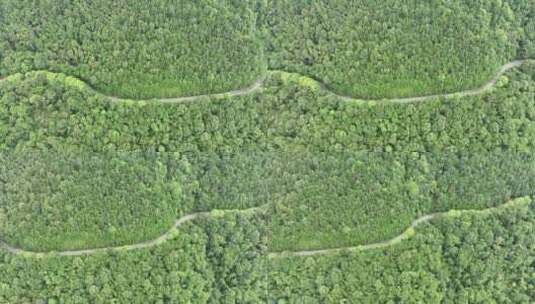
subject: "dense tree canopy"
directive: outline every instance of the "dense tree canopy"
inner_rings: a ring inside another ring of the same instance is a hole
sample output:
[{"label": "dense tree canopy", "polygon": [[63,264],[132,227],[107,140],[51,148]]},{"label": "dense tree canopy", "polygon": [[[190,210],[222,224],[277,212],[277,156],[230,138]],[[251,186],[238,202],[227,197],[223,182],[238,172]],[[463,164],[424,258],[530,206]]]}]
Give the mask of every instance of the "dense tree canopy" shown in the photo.
[{"label": "dense tree canopy", "polygon": [[229,214],[217,220],[201,219],[198,223],[189,225],[171,241],[151,249],[118,253],[109,253],[84,257],[56,257],[37,259],[11,255],[0,250],[0,303],[161,303],[261,303],[266,291],[265,268],[266,235],[264,220],[261,215],[249,215]]},{"label": "dense tree canopy", "polygon": [[532,0],[508,0],[509,4],[513,9],[517,17],[518,27],[520,29],[519,42],[518,40],[519,48],[518,57],[523,58],[535,58],[535,2]]},{"label": "dense tree canopy", "polygon": [[38,251],[95,248],[111,245],[140,242],[154,237],[169,229],[177,217],[185,210],[191,209],[182,198],[182,192],[179,169],[170,164],[171,160],[168,156],[139,153],[96,154],[64,153],[31,153],[0,155],[0,217],[1,221],[0,232],[4,240],[15,246]]},{"label": "dense tree canopy", "polygon": [[416,236],[409,241],[387,249],[318,257],[279,259],[270,260],[269,285],[269,301],[273,303],[530,303],[535,296],[533,279],[535,256],[535,236],[532,232],[535,227],[535,206],[531,204],[485,215],[468,214],[458,217],[436,220],[418,230]]},{"label": "dense tree canopy", "polygon": [[72,84],[69,78],[47,73],[32,73],[11,77],[0,83],[0,150],[13,150],[42,148],[60,150],[80,149],[84,151],[126,151],[149,150],[193,153],[251,151],[284,151],[296,153],[302,150],[330,152],[334,151],[415,152],[461,151],[480,152],[501,149],[511,151],[528,151],[534,147],[535,125],[535,64],[527,63],[520,68],[509,72],[502,80],[501,87],[483,95],[434,100],[412,104],[346,102],[312,85],[303,78],[292,74],[274,73],[267,81],[263,92],[245,96],[213,100],[207,98],[193,103],[177,104],[163,104],[155,102],[131,102],[115,103],[93,92]]},{"label": "dense tree canopy", "polygon": [[440,218],[420,228],[411,240],[386,249],[307,258],[265,259],[266,241],[265,219],[258,215],[228,215],[219,220],[203,220],[194,225],[189,225],[173,241],[152,249],[122,253],[112,253],[86,257],[33,259],[0,252],[0,300],[7,303],[126,303],[318,303],[341,303],[348,302],[369,303],[412,302],[439,303],[447,302],[462,303],[528,303],[533,296],[533,283],[529,276],[535,271],[533,267],[535,206],[523,203],[515,207],[483,214],[464,214],[460,216]]},{"label": "dense tree canopy", "polygon": [[[534,159],[530,155],[533,148],[535,109],[534,65],[528,64],[509,73],[499,88],[485,95],[432,101],[410,105],[344,102],[295,75],[276,73],[269,77],[265,91],[248,96],[175,105],[168,105],[146,102],[114,103],[63,76],[47,73],[32,73],[12,77],[1,83],[0,146],[7,155],[25,153],[43,154],[64,151],[93,152],[99,160],[119,151],[159,151],[158,155],[171,157],[181,166],[179,170],[163,165],[160,184],[153,184],[154,189],[182,189],[180,200],[173,199],[171,191],[149,190],[128,193],[139,199],[163,195],[159,209],[146,212],[147,219],[134,239],[152,239],[179,214],[216,209],[243,209],[268,203],[275,204],[272,210],[272,247],[279,250],[328,247],[380,240],[398,234],[415,217],[422,214],[454,208],[481,208],[502,203],[510,197],[532,193]],[[136,161],[138,167],[126,164],[108,175],[75,174],[78,180],[89,181],[79,189],[96,194],[87,198],[88,203],[106,190],[90,180],[102,180],[151,178],[156,167],[150,162]],[[44,230],[62,239],[60,231],[69,225],[61,218],[94,216],[77,207],[66,212],[62,197],[76,195],[76,191],[58,192],[58,188],[49,186],[29,192],[38,197],[56,193],[57,203],[48,214],[59,223]],[[14,228],[32,205],[43,207],[40,201],[7,212],[12,238],[20,243],[28,230],[39,231],[46,221],[25,221],[27,226],[16,236]],[[11,169],[17,174],[13,185],[24,185],[39,167],[39,162],[31,162],[26,170]],[[116,228],[126,232],[138,213],[132,211],[117,218],[129,219]],[[30,201],[27,191],[12,192],[11,204]],[[126,237],[109,239],[109,234],[90,241],[108,243],[128,241]],[[91,217],[92,224],[79,229],[88,234],[103,227]],[[154,207],[148,198],[145,207],[139,206],[140,210]],[[113,166],[113,156],[109,163],[101,160],[100,166]],[[107,205],[101,200],[102,208],[95,207],[95,215]],[[124,195],[124,204],[132,200]],[[41,214],[38,207],[32,214]],[[461,205],[469,200],[472,205]]]},{"label": "dense tree canopy", "polygon": [[347,153],[303,155],[286,159],[286,165],[274,176],[280,176],[273,192],[278,194],[270,212],[271,218],[270,227],[271,234],[270,248],[275,251],[335,248],[373,243],[392,238],[403,232],[414,219],[423,215],[455,209],[482,209],[502,204],[511,198],[535,194],[535,158],[530,154],[495,152],[492,153],[472,154],[437,153],[433,154],[381,153]]},{"label": "dense tree canopy", "polygon": [[[490,79],[497,67],[510,60],[535,57],[535,4],[532,0],[452,1],[246,0],[28,1],[2,0],[0,4],[0,241],[31,251],[54,251],[124,245],[157,238],[180,216],[206,210],[212,213],[181,225],[168,240],[150,248],[128,251],[108,251],[81,257],[16,255],[0,248],[0,303],[475,303],[530,303],[535,296],[534,206],[527,197],[513,207],[485,212],[451,212],[419,227],[411,239],[384,249],[305,258],[268,258],[267,251],[322,249],[378,242],[400,234],[417,216],[454,209],[486,209],[520,196],[535,197],[535,62],[526,63],[500,77],[494,88],[480,95],[430,99],[420,103],[401,104],[384,101],[349,101],[330,92],[372,98],[419,95],[473,88]],[[189,103],[169,104],[150,101],[116,100],[105,95],[141,98],[195,95],[223,92],[249,85],[262,76],[266,78],[262,89],[242,96],[203,97]],[[251,212],[238,211],[262,205]]]},{"label": "dense tree canopy", "polygon": [[365,98],[380,98],[413,96],[456,91],[477,86],[489,79],[499,66],[513,58],[517,49],[516,37],[518,29],[515,15],[506,1],[438,0],[413,0],[407,1],[379,0],[297,0],[291,1],[275,0],[270,2],[265,20],[267,36],[266,48],[270,67],[304,74],[321,80],[338,93]]},{"label": "dense tree canopy", "polygon": [[409,96],[456,91],[477,86],[488,80],[499,66],[514,58],[530,58],[534,56],[534,6],[532,0],[504,1],[435,0],[431,1],[298,0],[196,1],[189,0],[87,1],[36,1],[4,0],[0,5],[0,74],[5,76],[18,72],[45,70],[61,72],[83,79],[103,93],[133,98],[174,97],[227,91],[247,86],[262,76],[267,68],[301,73],[321,80],[337,92],[354,96],[375,98]]},{"label": "dense tree canopy", "polygon": [[255,1],[180,0],[96,1],[59,1],[55,0],[35,1],[6,0],[0,3],[0,76],[33,70],[44,70],[59,71],[82,78],[99,90],[109,94],[135,98],[184,96],[226,91],[248,85],[264,73],[265,67],[261,45],[256,36]]}]

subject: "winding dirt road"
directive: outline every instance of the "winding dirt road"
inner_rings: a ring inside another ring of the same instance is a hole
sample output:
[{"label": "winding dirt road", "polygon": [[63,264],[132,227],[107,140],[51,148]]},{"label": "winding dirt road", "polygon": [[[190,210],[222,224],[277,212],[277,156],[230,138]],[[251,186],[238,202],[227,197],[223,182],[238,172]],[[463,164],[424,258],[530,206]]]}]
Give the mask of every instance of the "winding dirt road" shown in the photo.
[{"label": "winding dirt road", "polygon": [[472,213],[479,214],[486,213],[514,206],[529,205],[531,202],[531,198],[527,197],[515,199],[502,205],[485,209],[477,210],[472,209],[462,210],[451,210],[447,212],[433,213],[434,214],[425,215],[413,221],[409,227],[401,234],[391,239],[371,244],[345,247],[327,249],[317,250],[290,251],[282,252],[273,252],[268,255],[269,258],[303,257],[333,254],[344,252],[364,251],[388,247],[399,243],[409,238],[415,234],[415,228],[420,225],[440,217],[453,216],[457,216],[461,214]]},{"label": "winding dirt road", "polygon": [[[325,84],[304,76],[312,82],[317,83],[322,89],[339,98],[343,101],[372,101],[398,103],[413,103],[420,102],[442,98],[460,97],[478,95],[490,90],[495,86],[498,80],[503,74],[512,69],[520,66],[525,63],[535,61],[532,59],[512,61],[501,66],[492,79],[479,88],[462,91],[460,92],[421,96],[402,98],[378,99],[364,99],[338,94],[329,90]],[[218,99],[222,98],[248,95],[256,92],[262,89],[265,81],[265,75],[249,87],[223,93],[209,94],[185,97],[167,98],[158,98],[138,101],[154,102],[170,104],[175,104],[193,102],[204,99]],[[69,78],[84,84],[87,89],[91,90],[100,95],[104,96],[117,103],[124,102],[135,101],[137,100],[126,99],[105,95],[93,89],[87,84],[77,78],[70,76],[66,76]],[[14,76],[10,76],[0,79],[1,82],[6,80]],[[57,73],[42,71],[35,72],[44,72],[53,75]],[[283,72],[284,71],[272,70],[271,73]]]},{"label": "winding dirt road", "polygon": [[[414,229],[418,226],[439,217],[450,216],[456,216],[467,213],[486,213],[514,206],[527,205],[531,203],[531,198],[527,197],[523,197],[508,202],[502,205],[480,210],[452,210],[447,212],[435,213],[423,216],[413,221],[409,227],[401,234],[389,240],[379,242],[365,245],[317,250],[309,250],[290,252],[273,252],[268,254],[268,258],[301,257],[332,254],[349,251],[363,251],[388,247],[401,242],[406,239],[410,238],[415,233]],[[0,240],[0,249],[3,249],[12,254],[21,255],[36,258],[42,258],[54,256],[78,256],[91,255],[113,251],[118,252],[134,250],[153,247],[173,239],[181,225],[202,217],[218,217],[223,213],[203,212],[199,212],[186,215],[176,220],[173,226],[165,233],[155,239],[135,244],[120,246],[81,250],[74,250],[46,252],[42,252],[30,251],[14,247]],[[220,212],[227,213],[231,212],[250,213],[264,210],[268,205],[240,210],[228,210]]]},{"label": "winding dirt road", "polygon": [[[169,240],[173,237],[179,227],[185,223],[192,221],[200,217],[212,216],[212,212],[200,212],[184,216],[176,220],[174,224],[166,233],[155,239],[136,244],[120,246],[81,250],[73,250],[53,252],[41,252],[29,251],[19,248],[14,247],[0,240],[0,248],[14,254],[37,257],[56,256],[75,256],[90,255],[110,251],[127,251],[153,247]],[[400,242],[410,237],[414,232],[414,228],[421,224],[432,220],[438,217],[449,215],[449,212],[442,212],[423,216],[413,221],[408,229],[404,232],[392,239],[372,244],[349,247],[337,248],[318,250],[309,250],[293,252],[274,252],[269,254],[270,258],[297,256],[309,256],[329,254],[345,251],[360,251],[387,247]],[[494,77],[480,88],[463,91],[462,92],[403,98],[398,98],[375,100],[365,100],[337,94],[329,91],[333,95],[345,101],[379,101],[397,103],[408,103],[421,102],[438,98],[445,98],[469,96],[481,94],[493,88],[496,84],[498,80],[504,73],[525,63],[533,60],[528,59],[524,60],[516,60],[503,65],[497,72]],[[163,103],[178,103],[193,102],[201,99],[210,98],[221,98],[246,95],[253,93],[263,88],[264,78],[257,80],[251,87],[223,93],[184,97],[158,99],[146,100]],[[485,212],[513,204],[515,200],[499,207],[495,207],[483,210],[465,210],[460,212]],[[98,94],[108,97],[114,102],[124,102],[129,100],[111,96],[107,96],[95,91]],[[257,207],[249,209],[233,212],[249,212],[257,210],[263,207]],[[80,79],[68,76],[66,76],[78,82],[83,83]],[[320,87],[328,91],[325,84],[319,83]],[[0,79],[0,83],[6,80],[13,76]],[[87,88],[94,91],[88,85],[84,83]],[[50,72],[44,73],[56,74]]]},{"label": "winding dirt road", "polygon": [[[79,250],[54,251],[48,252],[39,252],[26,250],[12,246],[0,240],[0,249],[3,249],[10,253],[14,254],[38,258],[53,256],[78,256],[91,255],[113,251],[129,251],[153,247],[173,239],[178,232],[178,228],[184,224],[195,220],[202,217],[217,217],[221,214],[210,212],[198,212],[196,213],[188,214],[176,220],[172,227],[162,235],[155,239],[129,245],[118,246]],[[247,213],[263,210],[264,206],[263,206],[240,210],[224,210],[220,211],[226,213],[234,212]]]},{"label": "winding dirt road", "polygon": [[[399,98],[382,99],[376,101],[383,101],[395,103],[414,103],[426,101],[441,98],[463,97],[468,96],[479,95],[493,88],[496,84],[498,80],[503,74],[512,69],[519,67],[523,64],[531,60],[516,60],[508,63],[502,66],[496,73],[492,79],[479,88],[467,90],[459,92],[451,93],[430,95],[413,97]],[[375,101],[370,99],[360,99],[349,96],[339,95],[333,92],[333,94],[345,101]],[[321,84],[323,88],[326,85]]]},{"label": "winding dirt road", "polygon": [[[218,99],[228,97],[232,97],[239,96],[248,95],[260,90],[263,86],[264,78],[260,78],[262,79],[257,80],[254,84],[249,87],[223,93],[209,94],[183,97],[156,99],[154,100],[160,103],[166,103],[170,104],[183,103],[194,102],[203,99],[209,98],[214,99]],[[106,96],[111,99],[112,102],[123,102],[124,99],[116,97]]]}]

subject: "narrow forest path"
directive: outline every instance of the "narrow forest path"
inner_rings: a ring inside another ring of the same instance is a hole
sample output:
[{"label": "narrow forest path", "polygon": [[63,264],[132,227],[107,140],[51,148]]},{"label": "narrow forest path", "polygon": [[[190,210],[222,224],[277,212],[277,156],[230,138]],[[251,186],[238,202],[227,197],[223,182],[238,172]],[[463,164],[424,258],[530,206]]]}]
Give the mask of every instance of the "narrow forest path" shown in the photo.
[{"label": "narrow forest path", "polygon": [[[268,254],[268,258],[302,257],[320,255],[333,254],[348,251],[364,251],[392,246],[401,242],[411,237],[415,233],[414,229],[423,223],[428,222],[436,218],[447,216],[456,216],[467,213],[486,213],[514,206],[527,205],[531,203],[531,198],[527,197],[512,200],[502,205],[485,209],[477,210],[473,209],[459,210],[453,210],[425,215],[413,221],[409,227],[401,234],[391,239],[371,244],[337,248],[317,250],[312,250],[281,252],[272,252]],[[158,238],[135,244],[112,247],[106,247],[93,249],[44,252],[39,252],[26,250],[12,246],[0,240],[0,248],[12,254],[26,256],[36,258],[43,258],[55,256],[80,256],[91,255],[113,251],[117,252],[128,251],[153,247],[171,240],[178,232],[179,227],[186,223],[202,217],[219,217],[222,213],[204,212],[197,212],[182,217],[176,220],[172,227]],[[227,210],[221,212],[226,213],[232,212],[249,213],[264,210],[268,205],[240,210]]]},{"label": "narrow forest path", "polygon": [[344,252],[364,251],[388,247],[395,245],[409,238],[415,234],[415,228],[422,224],[441,217],[456,216],[469,213],[478,214],[487,213],[514,206],[527,205],[531,203],[531,198],[527,197],[523,197],[508,201],[507,203],[494,207],[479,210],[475,209],[453,210],[425,215],[415,219],[405,231],[399,235],[391,239],[370,244],[344,247],[326,249],[314,250],[293,251],[273,252],[269,253],[268,258],[301,257],[334,254]]},{"label": "narrow forest path", "polygon": [[[318,83],[322,90],[326,91],[344,101],[376,101],[396,103],[412,103],[428,101],[438,98],[446,98],[472,96],[482,94],[491,89],[495,86],[498,80],[503,74],[512,69],[520,66],[525,63],[535,61],[532,59],[512,61],[501,66],[491,80],[490,80],[481,87],[458,92],[421,96],[399,98],[379,99],[365,99],[338,94],[328,89],[326,84],[317,81],[305,76],[301,76],[310,79],[311,82]],[[176,104],[193,102],[205,99],[217,99],[231,97],[242,96],[252,94],[262,89],[266,77],[265,75],[250,86],[246,88],[230,91],[225,93],[207,94],[194,96],[170,98],[158,98],[142,100],[136,100],[138,101],[153,102],[165,104]],[[118,103],[131,101],[135,100],[105,95],[93,89],[86,83],[72,76],[66,76],[84,84],[89,89],[100,95],[107,97],[113,102]],[[13,76],[10,76],[0,79],[0,83],[8,79]],[[271,70],[271,73],[283,72],[285,71]],[[59,74],[57,73],[42,71],[35,72],[45,72],[51,74]]]},{"label": "narrow forest path", "polygon": [[[350,96],[335,94],[337,93],[331,92],[335,95],[345,101],[354,101],[358,100],[363,101],[382,101],[394,103],[414,103],[426,101],[431,100],[438,98],[467,97],[468,96],[479,95],[488,91],[494,87],[501,76],[508,71],[514,68],[520,67],[520,66],[529,61],[533,61],[530,58],[525,60],[518,60],[512,61],[500,67],[500,68],[495,74],[492,79],[479,88],[462,91],[458,92],[430,95],[410,97],[396,98],[374,100],[370,99],[363,99],[355,98]],[[322,87],[326,89],[325,84],[321,83]]]},{"label": "narrow forest path", "polygon": [[38,258],[54,256],[77,256],[92,255],[112,251],[129,251],[153,247],[168,241],[172,239],[178,232],[179,227],[187,223],[203,217],[218,217],[223,214],[235,212],[244,213],[256,212],[266,207],[265,205],[263,206],[237,210],[218,210],[223,213],[203,212],[199,212],[193,213],[183,216],[176,220],[170,229],[156,239],[146,241],[139,243],[128,245],[104,247],[100,248],[79,250],[52,251],[50,252],[41,252],[26,250],[12,246],[1,240],[0,241],[0,249],[3,249],[12,254],[27,256]]},{"label": "narrow forest path", "polygon": [[[236,90],[223,93],[209,94],[200,95],[183,97],[170,98],[154,99],[154,101],[161,103],[175,104],[180,103],[187,103],[209,98],[212,99],[218,99],[228,97],[233,97],[247,95],[251,94],[259,90],[263,87],[264,82],[264,78],[261,78],[252,85],[246,88]],[[110,98],[112,102],[122,102],[126,99],[118,98],[120,97],[105,96]]]},{"label": "narrow forest path", "polygon": [[[72,250],[53,252],[41,252],[29,251],[19,248],[14,247],[0,240],[0,248],[14,254],[37,257],[58,256],[75,256],[90,255],[110,251],[127,251],[153,247],[157,245],[172,239],[178,228],[185,223],[192,221],[201,217],[208,217],[214,214],[210,212],[199,212],[186,215],[176,220],[173,226],[165,233],[155,239],[136,244],[120,246],[81,250]],[[274,252],[269,254],[270,258],[293,256],[308,256],[328,254],[344,251],[360,251],[387,247],[400,242],[408,238],[412,235],[414,228],[421,224],[442,216],[449,215],[447,212],[426,215],[414,220],[406,231],[392,239],[372,244],[349,247],[315,250],[309,250],[293,252]],[[469,96],[481,94],[493,88],[496,84],[498,80],[504,73],[525,63],[534,61],[530,59],[524,60],[516,60],[503,65],[497,72],[494,77],[480,88],[454,93],[441,94],[425,96],[402,98],[383,99],[374,101],[379,101],[397,103],[404,103],[421,102],[442,97],[445,98]],[[225,93],[210,94],[186,97],[170,98],[147,100],[148,101],[173,104],[177,103],[192,102],[207,98],[220,98],[245,95],[253,93],[262,88],[264,83],[264,77],[249,87]],[[345,101],[373,101],[344,96],[332,92],[330,93]],[[228,210],[223,212],[250,212],[259,209],[263,207],[257,207],[255,208],[240,210]],[[109,98],[114,102],[124,102],[129,100],[110,96],[107,96],[95,91],[97,93]],[[465,210],[459,212],[485,212],[489,210],[493,210],[502,207],[494,207],[483,210]],[[9,79],[11,76],[0,79],[0,83]],[[67,77],[83,83],[80,79],[68,76]],[[323,89],[328,91],[325,84],[319,84]],[[504,205],[509,205],[515,202],[513,201]],[[84,83],[87,88],[92,90],[88,85]],[[58,73],[45,72],[54,75]]]}]

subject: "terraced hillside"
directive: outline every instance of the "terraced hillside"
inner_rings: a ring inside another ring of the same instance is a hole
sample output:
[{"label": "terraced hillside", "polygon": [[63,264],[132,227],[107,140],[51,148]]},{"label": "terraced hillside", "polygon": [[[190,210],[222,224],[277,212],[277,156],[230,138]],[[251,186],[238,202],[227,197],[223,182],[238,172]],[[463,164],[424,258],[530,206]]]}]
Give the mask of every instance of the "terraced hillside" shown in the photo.
[{"label": "terraced hillside", "polygon": [[406,3],[369,1],[177,1],[155,0],[121,1],[6,1],[0,7],[0,50],[0,303],[530,303],[534,297],[535,250],[533,238],[535,183],[535,68],[531,33],[533,8],[530,1],[410,1]]}]

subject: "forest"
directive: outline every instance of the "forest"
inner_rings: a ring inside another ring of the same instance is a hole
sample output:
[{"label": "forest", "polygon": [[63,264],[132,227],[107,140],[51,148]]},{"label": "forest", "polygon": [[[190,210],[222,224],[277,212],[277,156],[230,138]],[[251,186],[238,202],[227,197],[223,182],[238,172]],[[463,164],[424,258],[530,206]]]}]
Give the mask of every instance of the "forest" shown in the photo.
[{"label": "forest", "polygon": [[0,251],[0,303],[127,303],[261,303],[265,297],[266,284],[265,275],[265,256],[267,235],[262,224],[265,220],[259,215],[245,216],[237,214],[230,214],[220,221],[204,220],[184,228],[184,233],[179,234],[173,241],[151,249],[121,253],[113,253],[81,257],[55,257],[44,259],[35,259],[13,255]]},{"label": "forest", "polygon": [[[531,0],[451,1],[245,0],[27,1],[3,0],[0,5],[0,303],[465,303],[531,303],[535,297],[535,204],[535,60],[528,60],[490,82],[489,89],[476,94],[429,98],[421,102],[397,103],[387,99],[473,90],[492,79],[507,61],[535,58],[535,3]],[[291,256],[294,251],[345,248],[379,243],[400,236],[418,217],[445,212],[411,230],[409,239],[378,249],[334,252],[310,257]],[[108,248],[151,241],[168,232],[178,218],[200,212],[207,213],[177,227],[167,240],[139,250],[111,250],[77,256],[59,256],[69,250]],[[248,87],[260,82],[260,89],[238,95],[210,96]],[[159,98],[199,95],[190,102],[168,103]],[[14,254],[3,245],[41,254]],[[513,207],[492,209],[514,201]]]},{"label": "forest", "polygon": [[181,183],[178,179],[181,175],[173,172],[180,170],[169,165],[169,158],[145,153],[87,154],[71,153],[27,153],[3,155],[0,165],[0,190],[3,194],[0,198],[0,215],[3,239],[16,246],[39,251],[94,248],[144,241],[167,230],[185,207],[182,202]]},{"label": "forest", "polygon": [[501,204],[511,198],[535,194],[535,158],[529,153],[498,152],[477,154],[340,153],[331,154],[287,153],[239,153],[231,156],[203,155],[199,157],[178,157],[173,153],[142,154],[110,153],[85,155],[50,152],[43,154],[32,152],[4,158],[0,178],[0,188],[4,194],[0,214],[3,224],[0,228],[4,240],[13,246],[38,252],[96,248],[132,244],[154,239],[169,230],[177,217],[199,211],[240,210],[268,205],[270,238],[269,247],[271,251],[322,249],[373,243],[393,237],[405,230],[413,219],[426,214],[454,209],[483,209]]},{"label": "forest", "polygon": [[0,76],[36,70],[46,70],[60,72],[83,79],[100,91],[112,95],[133,98],[188,96],[204,93],[222,92],[248,85],[265,72],[263,49],[255,34],[256,20],[253,1],[186,0],[174,1],[169,0],[117,1],[100,0],[92,1],[77,0],[73,1],[46,0],[37,2],[29,0],[3,0],[0,5]]},{"label": "forest", "polygon": [[160,0],[113,1],[3,0],[0,7],[0,77],[37,70],[60,72],[82,79],[104,94],[137,99],[185,96],[222,92],[246,87],[265,75],[267,69],[301,73],[321,81],[337,93],[363,98],[383,98],[412,96],[459,91],[480,85],[491,77],[498,67],[513,59],[535,57],[535,11],[532,0],[503,0],[481,1],[459,0],[408,1],[346,0],[268,0],[224,1]]},{"label": "forest", "polygon": [[520,59],[535,58],[535,5],[532,0],[506,0],[480,1],[458,0],[453,1],[435,0],[430,1],[414,0],[407,1],[345,0],[297,0],[293,1],[269,0],[259,14],[264,25],[262,34],[268,66],[272,70],[281,70],[300,73],[321,81],[330,89],[340,94],[367,99],[376,99],[428,95],[447,92],[454,92],[480,85],[492,75],[500,65],[513,58]]},{"label": "forest", "polygon": [[327,256],[270,260],[269,277],[269,303],[531,303],[535,296],[533,276],[535,270],[534,243],[535,205],[531,204],[512,209],[481,215],[470,214],[437,220],[421,228],[415,237],[409,241],[388,249]]},{"label": "forest", "polygon": [[424,215],[451,210],[482,209],[502,204],[512,198],[535,194],[535,159],[532,154],[493,152],[481,154],[463,154],[443,153],[418,155],[403,153],[365,153],[355,154],[341,153],[294,157],[288,160],[286,169],[277,175],[280,179],[275,186],[276,200],[270,211],[271,251],[294,251],[346,247],[374,243],[393,238],[407,229],[413,220]]},{"label": "forest", "polygon": [[268,35],[267,51],[270,68],[305,74],[320,80],[338,93],[365,98],[383,98],[428,95],[439,92],[451,92],[477,86],[490,78],[500,65],[515,56],[516,46],[514,36],[516,31],[514,15],[506,1],[422,1],[418,0],[404,1],[390,0],[386,1],[338,0],[332,1],[312,0],[298,0],[294,1],[274,0],[266,19]]},{"label": "forest", "polygon": [[79,150],[89,152],[144,151],[196,153],[235,153],[239,151],[275,151],[296,153],[301,151],[334,152],[368,151],[373,152],[446,152],[531,151],[535,134],[535,106],[533,102],[535,91],[535,64],[531,62],[507,73],[501,87],[482,95],[444,99],[438,98],[425,102],[405,105],[385,102],[346,102],[301,80],[297,75],[276,73],[271,75],[262,91],[250,95],[216,100],[203,99],[193,103],[169,104],[154,102],[130,102],[116,103],[92,91],[74,85],[64,76],[40,72],[9,77],[0,83],[0,150],[5,151],[16,151],[36,149],[59,151]]},{"label": "forest", "polygon": [[524,198],[522,203],[511,209],[487,213],[441,218],[419,229],[414,238],[395,247],[367,252],[305,258],[264,259],[267,242],[264,219],[260,216],[227,215],[224,221],[204,221],[190,226],[172,242],[151,250],[73,258],[52,258],[36,260],[0,252],[0,301],[7,303],[147,303],[146,298],[152,303],[340,303],[355,301],[359,303],[441,303],[445,302],[466,303],[528,303],[533,297],[533,280],[529,278],[535,270],[533,266],[535,207],[529,198]]},{"label": "forest", "polygon": [[[454,208],[482,208],[499,204],[512,197],[531,195],[534,173],[533,145],[535,109],[535,65],[528,64],[509,72],[503,86],[487,94],[408,105],[381,103],[345,103],[290,74],[272,74],[264,91],[247,96],[176,105],[153,103],[114,103],[92,91],[71,83],[64,77],[46,73],[31,73],[7,79],[0,86],[0,116],[2,135],[0,145],[6,157],[23,157],[19,162],[8,161],[4,181],[13,181],[13,186],[3,185],[10,195],[6,206],[24,205],[4,211],[7,238],[22,244],[32,230],[41,238],[25,241],[40,249],[82,248],[94,244],[113,244],[153,238],[166,229],[178,214],[215,209],[242,209],[271,203],[272,250],[308,249],[371,242],[398,234],[417,215]],[[75,204],[60,204],[47,212],[42,203],[32,203],[32,197],[54,197],[59,203],[76,191],[92,193],[85,199],[78,199]],[[47,181],[57,178],[69,186],[69,180],[86,180],[83,186],[73,184],[71,190],[62,193]],[[92,235],[87,244],[57,244],[54,239],[74,239],[66,231],[80,235]],[[40,166],[48,166],[46,184],[29,191],[28,181],[39,181]],[[94,215],[107,210],[107,204],[114,206],[116,218],[96,220]],[[131,196],[140,201],[137,209],[124,214],[120,201],[127,204]],[[108,190],[99,183],[115,179],[129,181],[122,192],[119,184]],[[66,162],[62,151],[83,155]],[[144,184],[137,192],[128,191],[128,186],[136,182]],[[127,151],[148,151],[149,159]],[[80,212],[85,204],[93,207],[93,212]],[[108,172],[91,169],[106,166],[115,170]],[[77,169],[81,162],[87,162],[88,171]],[[24,161],[24,154],[33,155],[33,162]],[[130,227],[136,227],[136,236],[126,233]],[[90,219],[87,225],[78,225],[85,216]],[[20,220],[39,216],[44,221]],[[151,203],[153,196],[162,202],[155,206]],[[92,231],[108,231],[100,236]],[[84,161],[85,153],[93,157]]]}]

